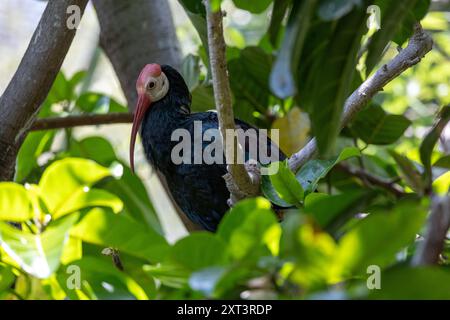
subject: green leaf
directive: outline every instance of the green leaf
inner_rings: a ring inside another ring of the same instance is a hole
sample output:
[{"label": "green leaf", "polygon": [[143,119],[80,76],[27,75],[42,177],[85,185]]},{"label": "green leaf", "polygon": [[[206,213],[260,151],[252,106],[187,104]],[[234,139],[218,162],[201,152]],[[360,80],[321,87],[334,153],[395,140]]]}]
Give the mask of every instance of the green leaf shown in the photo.
[{"label": "green leaf", "polygon": [[447,156],[444,156],[435,161],[433,164],[434,167],[439,167],[443,168],[450,169],[450,155],[445,155]]},{"label": "green leaf", "polygon": [[138,176],[132,173],[130,168],[122,163],[123,169],[123,173],[121,179],[113,179],[107,182],[104,188],[119,197],[122,201],[124,205],[124,210],[137,221],[141,221],[144,225],[162,235],[163,231],[158,217],[145,186]]},{"label": "green leaf", "polygon": [[381,290],[371,290],[369,293],[369,299],[397,300],[397,299],[406,300],[431,300],[450,299],[450,272],[448,268],[436,267],[426,267],[414,268],[403,267],[385,271],[382,273]]},{"label": "green leaf", "polygon": [[337,20],[348,14],[352,10],[354,6],[362,6],[362,0],[322,0],[318,9],[318,14],[321,19],[325,21]]},{"label": "green leaf", "polygon": [[116,156],[113,147],[109,141],[101,137],[88,137],[80,141],[72,141],[70,152],[71,156],[88,158],[94,160],[104,166],[111,166],[115,165],[115,168],[122,169],[121,178],[111,179],[102,185],[102,188],[105,189],[119,197],[122,201],[125,211],[136,220],[141,221],[151,228],[162,234],[162,229],[158,218],[151,201],[150,201],[148,193],[144,185],[137,175],[132,174],[130,168],[122,162],[119,164],[113,162],[119,161]]},{"label": "green leaf", "polygon": [[364,190],[358,190],[356,191],[350,191],[342,194],[334,195],[329,195],[316,193],[312,193],[307,196],[305,200],[305,213],[310,214],[314,217],[317,223],[323,228],[327,228],[331,224],[336,222],[336,220],[344,218],[347,219],[356,214],[361,205],[368,195]]},{"label": "green leaf", "polygon": [[85,78],[87,74],[87,72],[83,70],[82,70],[73,74],[71,78],[68,82],[69,83],[69,87],[73,89],[71,90],[74,92],[76,88]]},{"label": "green leaf", "polygon": [[411,189],[420,194],[424,193],[425,187],[424,182],[414,163],[410,159],[403,155],[401,155],[392,150],[389,150],[390,155],[392,156],[398,165],[403,177]]},{"label": "green leaf", "polygon": [[235,108],[241,107],[236,103],[241,100],[247,100],[254,110],[264,111],[268,108],[269,91],[270,93],[268,82],[269,77],[272,64],[272,58],[261,49],[257,47],[248,47],[241,51],[240,57],[232,60],[228,62],[228,67],[230,78],[230,83],[235,99]]},{"label": "green leaf", "polygon": [[442,196],[448,194],[450,190],[450,171],[447,171],[447,172],[441,175],[432,182],[432,188],[435,193]]},{"label": "green leaf", "polygon": [[148,274],[158,280],[164,285],[169,287],[178,289],[183,288],[187,286],[189,277],[191,273],[190,270],[183,266],[173,264],[165,262],[154,266],[152,265],[144,265],[143,270]]},{"label": "green leaf", "polygon": [[270,23],[268,33],[269,33],[270,43],[274,46],[276,46],[277,41],[280,30],[282,26],[282,23],[287,11],[290,4],[291,4],[291,0],[274,0],[274,3]]},{"label": "green leaf", "polygon": [[127,108],[119,103],[115,100],[103,94],[91,92],[87,92],[79,96],[75,103],[78,108],[83,111],[89,113],[98,113],[102,114],[112,112],[128,112]]},{"label": "green leaf", "polygon": [[95,161],[103,166],[110,166],[112,162],[117,160],[115,152],[110,142],[103,137],[95,136],[91,136],[83,139],[79,141],[71,140],[69,152],[72,157],[76,157],[87,158]]},{"label": "green leaf", "polygon": [[[393,1],[379,0],[374,3],[380,8],[381,24],[381,28],[372,37],[368,46],[368,54],[366,60],[366,74],[369,74],[380,60],[386,47],[396,34],[398,32],[402,29],[404,21],[408,15],[412,14],[412,10],[420,3],[427,2],[422,0],[400,1]],[[405,27],[410,29],[410,34],[412,33],[413,23],[411,22]],[[404,40],[399,44],[401,45]]]},{"label": "green leaf", "polygon": [[[206,52],[206,56],[208,56],[208,41],[207,32],[206,11],[205,7],[202,1],[194,0],[177,0],[182,5],[186,12],[191,22],[195,28],[200,38],[202,45]],[[209,62],[207,60],[205,65],[209,66]]]},{"label": "green leaf", "polygon": [[103,190],[97,189],[90,189],[88,190],[78,190],[73,193],[64,204],[58,208],[58,210],[53,212],[53,218],[57,219],[64,215],[86,208],[91,207],[109,207],[115,213],[120,212],[123,208],[123,204],[121,200],[115,195]]},{"label": "green leaf", "polygon": [[225,265],[228,260],[226,253],[226,246],[223,240],[213,234],[205,232],[196,232],[178,241],[171,249],[169,257],[170,261],[186,268],[192,271],[198,270],[207,267]]},{"label": "green leaf", "polygon": [[190,276],[189,281],[189,285],[192,289],[200,292],[207,297],[213,297],[216,286],[226,272],[226,268],[222,267],[208,267],[195,272]]},{"label": "green leaf", "polygon": [[17,159],[17,163],[15,181],[21,182],[28,177],[32,170],[38,166],[37,160],[39,156],[48,151],[49,151],[53,142],[55,134],[54,130],[46,131],[30,132],[27,136],[19,151]]},{"label": "green leaf", "polygon": [[195,88],[196,88],[199,82],[200,74],[200,68],[199,61],[200,63],[200,58],[191,54],[188,54],[183,60],[182,64],[181,73],[189,89],[189,91],[191,91]]},{"label": "green leaf", "polygon": [[69,238],[63,249],[63,251],[60,259],[62,264],[69,264],[73,261],[81,259],[83,255],[82,244],[82,243],[81,239],[76,238],[69,236]]},{"label": "green leaf", "polygon": [[330,160],[312,160],[308,162],[297,172],[296,177],[304,189],[306,195],[312,192],[317,188],[318,182],[328,174],[335,165],[342,161],[346,160],[351,157],[360,156],[360,152],[358,148],[354,147],[350,147],[344,149],[336,159]]},{"label": "green leaf", "polygon": [[259,198],[248,199],[241,201],[231,208],[229,212],[225,214],[220,223],[217,231],[217,235],[222,238],[225,242],[229,242],[231,237],[233,233],[238,227],[244,223],[247,218],[251,215],[262,215],[271,212],[271,206],[270,202],[263,198],[259,197]]},{"label": "green leaf", "polygon": [[74,214],[53,223],[41,234],[32,234],[21,231],[5,223],[0,222],[0,240],[1,246],[10,257],[26,272],[40,279],[47,278],[58,269],[64,245],[68,238],[68,234],[69,230],[78,218],[78,214]]},{"label": "green leaf", "polygon": [[169,247],[165,239],[155,231],[140,223],[126,216],[120,214],[116,215],[106,209],[95,208],[89,211],[71,231],[71,236],[82,239],[83,241],[106,247],[112,247],[131,255],[145,259],[152,262],[161,262],[166,255]]},{"label": "green leaf", "polygon": [[110,175],[110,171],[106,168],[99,165],[93,161],[83,159],[71,158],[67,158],[62,160],[55,162],[48,167],[43,174],[39,184],[41,191],[41,197],[44,201],[50,213],[56,212],[74,195],[78,192],[85,190],[97,182]]},{"label": "green leaf", "polygon": [[195,88],[192,93],[192,99],[191,110],[195,112],[202,112],[210,110],[215,110],[215,103],[213,90],[212,86],[208,86],[200,85]]},{"label": "green leaf", "polygon": [[6,290],[7,290],[13,285],[16,278],[15,274],[13,273],[12,268],[6,265],[0,264],[0,294]]},{"label": "green leaf", "polygon": [[407,128],[411,125],[411,121],[401,115],[396,115],[388,114],[378,105],[372,105],[360,112],[350,126],[352,132],[358,137],[368,144],[383,145],[391,144],[397,141],[403,134]]},{"label": "green leaf", "polygon": [[276,62],[270,76],[270,85],[274,94],[280,98],[284,99],[295,95],[296,91],[295,75],[297,71],[303,47],[303,43],[309,28],[310,22],[314,13],[317,0],[311,0],[309,1],[295,1],[286,29],[281,47],[278,53]]},{"label": "green leaf", "polygon": [[[60,271],[57,276],[58,281],[61,287],[65,289],[66,293],[71,300],[78,299],[85,297],[92,299],[111,299],[115,300],[126,299],[134,299],[147,300],[148,297],[145,291],[138,283],[125,273],[120,271],[114,267],[112,263],[106,259],[101,259],[97,257],[86,256],[77,261],[73,261],[67,268],[67,272]],[[81,289],[72,289],[67,288],[67,284],[71,282],[74,275],[69,268],[79,267],[81,279]]]},{"label": "green leaf", "polygon": [[228,245],[228,251],[231,257],[237,260],[248,258],[252,258],[264,254],[270,255],[269,250],[276,254],[278,250],[279,236],[281,231],[276,219],[275,215],[270,208],[270,204],[266,199],[260,198],[255,198],[242,201],[235,206],[225,215],[218,228],[217,235],[223,239]]},{"label": "green leaf", "polygon": [[336,274],[347,276],[366,273],[366,268],[371,265],[377,265],[381,268],[391,263],[395,260],[395,254],[407,246],[413,243],[417,234],[421,229],[426,219],[427,209],[425,205],[414,201],[401,201],[392,208],[384,210],[380,209],[372,212],[341,238],[336,256],[336,260],[334,266]]},{"label": "green leaf", "polygon": [[306,289],[324,285],[328,275],[336,247],[335,242],[330,235],[319,230],[309,223],[304,223],[302,216],[298,214],[289,214],[283,224],[283,233],[280,246],[280,256],[289,261],[295,261],[290,272],[280,270],[284,277],[288,278],[289,282],[295,283]]},{"label": "green leaf", "polygon": [[256,0],[251,1],[247,0],[233,0],[234,4],[240,9],[249,11],[252,13],[257,13],[255,14],[261,13],[267,9],[268,7],[272,2],[272,0]]},{"label": "green leaf", "polygon": [[70,101],[72,96],[72,89],[67,79],[62,71],[61,70],[58,74],[46,99],[50,105],[58,102],[65,101]]},{"label": "green leaf", "polygon": [[351,87],[356,70],[357,58],[362,36],[367,30],[365,9],[355,7],[353,11],[344,17],[337,21],[334,31],[330,38],[331,40],[321,52],[320,56],[313,57],[314,63],[310,70],[311,78],[311,87],[308,89],[304,88],[305,107],[310,113],[312,123],[313,133],[317,140],[317,143],[320,154],[327,155],[331,152],[340,129],[340,123],[342,111],[346,100],[352,88]]},{"label": "green leaf", "polygon": [[[273,203],[282,205],[287,204],[300,206],[302,204],[304,196],[304,191],[300,183],[296,179],[296,177],[289,167],[287,161],[286,161],[269,164],[271,168],[278,168],[277,173],[267,176],[270,181],[271,185],[263,181],[262,186],[262,191]],[[275,191],[275,197],[273,197],[274,193]],[[280,198],[283,201],[279,201]]]},{"label": "green leaf", "polygon": [[413,27],[415,23],[420,22],[424,18],[427,13],[431,3],[431,0],[417,0],[416,4],[408,13],[406,17],[401,25],[401,29],[397,32],[393,40],[395,42],[398,44],[403,44],[413,33]]},{"label": "green leaf", "polygon": [[33,213],[32,203],[30,199],[30,196],[25,188],[21,185],[10,182],[0,182],[0,220],[20,222],[28,220],[33,218],[34,214]]},{"label": "green leaf", "polygon": [[442,132],[450,120],[450,105],[443,107],[441,111],[438,119],[433,127],[427,135],[423,141],[420,146],[420,156],[422,163],[424,166],[424,180],[426,181],[427,185],[431,185],[432,179],[432,173],[431,158],[433,150],[440,137]]}]

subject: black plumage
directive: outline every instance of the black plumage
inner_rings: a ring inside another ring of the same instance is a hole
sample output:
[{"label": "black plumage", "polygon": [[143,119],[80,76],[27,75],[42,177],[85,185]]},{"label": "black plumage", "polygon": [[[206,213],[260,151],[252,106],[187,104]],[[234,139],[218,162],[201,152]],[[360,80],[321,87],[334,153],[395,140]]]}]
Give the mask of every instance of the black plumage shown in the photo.
[{"label": "black plumage", "polygon": [[[194,121],[202,121],[202,134],[207,130],[212,128],[217,129],[218,125],[217,113],[213,112],[190,113],[191,96],[187,86],[181,75],[170,66],[165,65],[160,67],[169,82],[169,88],[167,94],[160,100],[153,102],[143,117],[141,129],[141,138],[145,153],[151,165],[163,174],[174,199],[191,221],[210,231],[215,231],[222,217],[229,208],[227,201],[229,195],[223,176],[226,172],[226,164],[174,164],[171,158],[172,150],[179,141],[171,141],[171,137],[174,130],[182,128],[190,132],[192,149],[194,144]],[[236,125],[244,130],[252,128],[249,124],[236,119]],[[276,147],[280,160],[286,158]],[[203,142],[203,149],[212,142]],[[271,144],[271,140],[267,138],[267,144]],[[191,154],[194,158],[193,148]]]}]

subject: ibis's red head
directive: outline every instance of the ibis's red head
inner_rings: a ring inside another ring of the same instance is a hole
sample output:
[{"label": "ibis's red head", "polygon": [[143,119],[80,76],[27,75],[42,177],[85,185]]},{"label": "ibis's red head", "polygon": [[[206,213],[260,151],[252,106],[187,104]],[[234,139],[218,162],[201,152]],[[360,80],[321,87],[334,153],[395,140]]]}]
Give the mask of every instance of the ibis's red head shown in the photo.
[{"label": "ibis's red head", "polygon": [[134,113],[130,143],[130,163],[132,171],[134,172],[134,148],[137,134],[142,121],[151,104],[160,100],[166,95],[169,89],[169,82],[166,76],[162,71],[160,65],[156,64],[148,64],[142,70],[137,80],[136,87],[138,95],[138,101]]}]

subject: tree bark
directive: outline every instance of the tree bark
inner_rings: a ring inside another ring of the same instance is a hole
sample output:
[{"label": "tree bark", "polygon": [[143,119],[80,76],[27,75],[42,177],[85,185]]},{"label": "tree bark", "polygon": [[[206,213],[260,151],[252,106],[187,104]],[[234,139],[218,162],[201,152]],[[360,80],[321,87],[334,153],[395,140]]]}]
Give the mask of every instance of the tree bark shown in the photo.
[{"label": "tree bark", "polygon": [[[127,100],[129,110],[133,113],[137,99],[135,83],[143,67],[149,63],[168,64],[179,70],[181,66],[181,55],[168,1],[164,0],[92,0],[96,10],[101,29],[100,44],[111,62]],[[159,178],[176,209],[178,215],[188,231],[200,230],[198,226],[192,223],[176,204],[168,188],[163,176],[157,172]]]},{"label": "tree bark", "polygon": [[250,197],[258,195],[260,191],[258,179],[252,179],[243,163],[238,162],[242,155],[242,151],[238,139],[234,134],[230,138],[226,132],[234,132],[236,128],[234,118],[234,114],[232,104],[232,98],[227,68],[226,53],[226,46],[223,34],[223,14],[219,7],[218,12],[213,12],[210,0],[204,0],[204,4],[206,8],[207,16],[208,41],[211,70],[213,81],[214,94],[220,130],[226,158],[228,174],[224,176],[228,188],[230,192],[229,204],[232,205],[239,200],[245,197]]},{"label": "tree bark", "polygon": [[66,22],[71,14],[67,13],[67,8],[71,5],[79,6],[81,16],[89,0],[60,0],[56,1],[49,1],[45,10],[19,66],[11,81],[0,99],[0,181],[9,180],[13,178],[16,157],[21,144],[34,121],[41,105],[45,99],[59,71],[76,32],[76,29],[68,29]]},{"label": "tree bark", "polygon": [[[433,44],[432,37],[423,30],[420,24],[416,24],[414,33],[409,42],[407,47],[401,50],[399,54],[386,64],[381,67],[376,73],[364,81],[347,99],[345,103],[344,110],[341,121],[341,128],[345,127],[364,106],[386,85],[391,81],[396,78],[406,70],[420,62],[425,55],[432,50]],[[317,149],[316,139],[313,138],[300,150],[289,158],[289,167],[293,172],[297,172],[305,163],[316,155]]]},{"label": "tree bark", "polygon": [[181,57],[168,0],[93,0],[101,28],[100,41],[101,46],[108,56],[119,79],[122,88],[127,100],[130,111],[134,110],[137,97],[135,83],[143,67],[149,63],[168,64],[179,70],[181,63]]}]

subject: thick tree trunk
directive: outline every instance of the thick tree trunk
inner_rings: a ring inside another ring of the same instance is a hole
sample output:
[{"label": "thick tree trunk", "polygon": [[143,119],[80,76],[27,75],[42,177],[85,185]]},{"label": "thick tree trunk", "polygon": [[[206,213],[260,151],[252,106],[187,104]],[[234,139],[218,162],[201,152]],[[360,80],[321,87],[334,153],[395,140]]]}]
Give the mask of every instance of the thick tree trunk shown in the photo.
[{"label": "thick tree trunk", "polygon": [[117,74],[130,109],[134,108],[136,101],[136,94],[135,83],[143,67],[149,63],[169,64],[179,69],[181,59],[180,52],[168,0],[93,0],[101,28],[100,43],[110,60]]},{"label": "thick tree trunk", "polygon": [[0,181],[9,180],[13,177],[16,157],[19,148],[33,122],[55,79],[75,35],[76,29],[69,29],[66,23],[69,16],[66,9],[71,5],[77,5],[82,16],[88,0],[59,0],[49,2],[36,29],[24,56],[14,76],[0,99]]},{"label": "thick tree trunk", "polygon": [[[93,0],[101,28],[100,41],[101,46],[110,60],[118,77],[127,100],[130,111],[134,110],[137,98],[135,84],[142,68],[149,63],[169,64],[179,70],[181,63],[181,55],[169,5],[168,0]],[[189,232],[200,228],[192,223],[174,202],[163,176],[158,173],[159,178],[172,201],[180,218]]]}]

